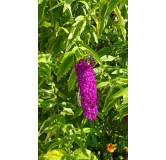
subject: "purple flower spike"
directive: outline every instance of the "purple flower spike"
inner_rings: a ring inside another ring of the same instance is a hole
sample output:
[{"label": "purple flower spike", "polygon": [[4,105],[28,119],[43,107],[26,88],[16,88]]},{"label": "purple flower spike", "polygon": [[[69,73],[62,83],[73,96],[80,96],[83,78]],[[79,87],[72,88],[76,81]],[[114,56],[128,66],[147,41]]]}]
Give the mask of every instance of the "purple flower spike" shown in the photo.
[{"label": "purple flower spike", "polygon": [[75,68],[76,72],[78,85],[80,89],[81,101],[83,112],[84,117],[89,119],[91,120],[95,120],[98,113],[97,95],[96,82],[92,65],[87,63],[86,61],[81,59],[76,65],[75,63]]}]

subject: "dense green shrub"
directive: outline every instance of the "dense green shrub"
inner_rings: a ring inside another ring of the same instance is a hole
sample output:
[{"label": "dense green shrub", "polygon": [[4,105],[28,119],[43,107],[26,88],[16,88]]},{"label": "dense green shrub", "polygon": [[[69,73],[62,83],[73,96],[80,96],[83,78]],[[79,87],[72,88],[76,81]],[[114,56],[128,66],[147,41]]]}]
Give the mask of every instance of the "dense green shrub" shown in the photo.
[{"label": "dense green shrub", "polygon": [[[128,4],[126,0],[91,0],[87,1],[75,0],[56,1],[52,0],[39,0],[38,5],[38,94],[38,119],[39,137],[38,141],[39,159],[43,160],[72,159],[98,159],[103,160],[112,159],[119,160],[127,157],[128,137],[128,127],[123,118],[128,114],[128,24]],[[79,101],[79,90],[74,66],[81,58],[93,64],[93,68],[95,75],[97,84],[98,104],[99,113],[96,119],[92,121],[83,117],[82,108]]]}]

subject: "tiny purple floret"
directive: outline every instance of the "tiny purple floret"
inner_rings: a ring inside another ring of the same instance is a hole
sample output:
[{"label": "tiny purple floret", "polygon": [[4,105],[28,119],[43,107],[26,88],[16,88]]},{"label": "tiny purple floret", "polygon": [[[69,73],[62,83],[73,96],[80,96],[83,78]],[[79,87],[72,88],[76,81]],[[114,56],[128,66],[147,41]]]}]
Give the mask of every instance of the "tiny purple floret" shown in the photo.
[{"label": "tiny purple floret", "polygon": [[81,101],[83,112],[84,117],[89,119],[91,120],[95,120],[97,115],[98,115],[98,111],[97,96],[96,82],[94,73],[93,68],[93,66],[86,61],[82,59],[75,65],[75,67],[76,73],[78,85],[80,89]]}]

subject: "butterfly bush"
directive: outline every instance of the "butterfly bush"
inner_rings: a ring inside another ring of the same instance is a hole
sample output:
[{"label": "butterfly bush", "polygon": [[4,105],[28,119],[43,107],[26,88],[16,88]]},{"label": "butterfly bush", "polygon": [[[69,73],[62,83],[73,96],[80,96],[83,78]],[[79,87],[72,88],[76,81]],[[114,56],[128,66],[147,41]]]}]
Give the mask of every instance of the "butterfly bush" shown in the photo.
[{"label": "butterfly bush", "polygon": [[84,117],[89,119],[91,120],[95,120],[98,113],[97,95],[96,82],[93,69],[93,66],[84,60],[81,59],[76,65],[75,63],[75,68],[76,72],[78,85],[80,90],[81,99],[81,103],[83,111],[83,113]]}]

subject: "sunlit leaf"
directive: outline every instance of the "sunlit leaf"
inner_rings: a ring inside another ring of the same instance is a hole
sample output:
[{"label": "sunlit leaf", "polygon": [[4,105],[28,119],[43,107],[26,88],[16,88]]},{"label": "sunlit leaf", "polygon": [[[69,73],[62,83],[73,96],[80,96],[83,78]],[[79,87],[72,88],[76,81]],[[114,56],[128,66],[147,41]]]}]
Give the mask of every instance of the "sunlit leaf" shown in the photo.
[{"label": "sunlit leaf", "polygon": [[65,151],[61,149],[55,149],[57,150],[53,150],[48,152],[44,155],[43,156],[39,156],[39,159],[37,160],[63,160],[63,156],[65,156],[67,154],[66,151]]},{"label": "sunlit leaf", "polygon": [[111,82],[108,81],[106,82],[102,82],[98,84],[97,83],[97,88],[102,88],[106,86]]},{"label": "sunlit leaf", "polygon": [[101,60],[105,62],[110,61],[116,60],[115,59],[115,57],[108,55],[104,55],[106,56],[102,56],[101,59]]},{"label": "sunlit leaf", "polygon": [[74,155],[75,159],[82,160],[97,160],[97,158],[90,150],[86,149],[79,148],[77,149],[73,152],[73,157]]},{"label": "sunlit leaf", "polygon": [[126,40],[126,31],[125,26],[124,19],[121,15],[121,11],[117,8],[119,7],[115,7],[114,10],[118,18],[118,23],[120,27],[124,40]]},{"label": "sunlit leaf", "polygon": [[126,94],[128,94],[128,87],[126,88],[124,88],[112,95],[111,98],[115,98],[114,99],[122,96]]},{"label": "sunlit leaf", "polygon": [[39,26],[42,27],[51,27],[51,23],[45,21]]},{"label": "sunlit leaf", "polygon": [[71,110],[73,109],[67,108],[64,107],[62,112],[60,114],[64,116],[67,115],[74,115],[74,112]]}]

